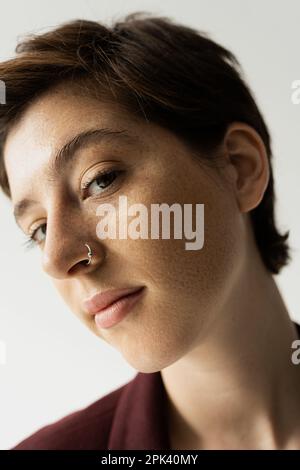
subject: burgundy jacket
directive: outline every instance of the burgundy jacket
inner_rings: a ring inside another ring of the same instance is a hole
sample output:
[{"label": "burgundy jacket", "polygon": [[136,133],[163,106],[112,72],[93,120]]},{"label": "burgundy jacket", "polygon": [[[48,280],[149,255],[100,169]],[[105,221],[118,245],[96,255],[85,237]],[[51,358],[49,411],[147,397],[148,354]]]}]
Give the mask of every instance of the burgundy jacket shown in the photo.
[{"label": "burgundy jacket", "polygon": [[166,396],[160,372],[146,373],[138,372],[131,381],[111,392],[85,408],[74,412],[57,421],[42,428],[22,441],[10,450],[130,450],[169,450],[166,409],[165,402]]},{"label": "burgundy jacket", "polygon": [[[166,405],[167,395],[161,377],[160,371],[152,373],[146,373],[138,372],[134,378],[129,382],[109,393],[85,408],[74,412],[55,422],[45,426],[15,446],[12,450],[157,450],[171,450],[168,431]],[[295,324],[300,339],[300,324]]]}]

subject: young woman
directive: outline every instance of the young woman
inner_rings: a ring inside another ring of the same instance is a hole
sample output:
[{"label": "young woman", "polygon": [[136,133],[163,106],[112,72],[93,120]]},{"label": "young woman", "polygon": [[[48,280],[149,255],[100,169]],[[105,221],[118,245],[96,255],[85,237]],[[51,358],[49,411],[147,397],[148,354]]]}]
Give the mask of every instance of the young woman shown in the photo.
[{"label": "young woman", "polygon": [[[77,20],[66,23],[45,34],[29,37],[17,46],[16,57],[0,64],[0,78],[6,85],[7,103],[0,106],[1,188],[11,200],[17,223],[41,253],[42,265],[71,309],[93,333],[121,352],[127,362],[138,371],[133,380],[103,397],[93,404],[43,428],[17,445],[19,449],[300,449],[300,367],[292,359],[292,344],[299,336],[299,326],[292,321],[273,277],[289,262],[288,234],[280,234],[275,222],[274,189],[270,136],[263,118],[244,80],[236,57],[203,33],[162,18],[137,14],[130,15],[108,27],[93,21]],[[154,204],[204,206],[204,242],[200,249],[186,249],[185,237],[125,237],[103,236],[97,207],[108,204],[116,210],[116,218],[111,212],[107,219],[111,228],[125,223],[119,196],[125,197],[129,206],[146,208],[149,214]]]}]

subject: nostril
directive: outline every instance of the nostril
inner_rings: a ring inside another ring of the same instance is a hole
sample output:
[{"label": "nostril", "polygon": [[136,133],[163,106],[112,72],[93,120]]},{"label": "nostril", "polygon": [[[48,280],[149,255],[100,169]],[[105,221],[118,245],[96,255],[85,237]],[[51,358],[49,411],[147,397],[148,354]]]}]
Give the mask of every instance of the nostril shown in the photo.
[{"label": "nostril", "polygon": [[86,260],[82,260],[78,262],[71,268],[70,267],[69,274],[74,274],[81,269],[82,269],[82,266],[86,266],[88,264],[88,260],[84,259]]}]

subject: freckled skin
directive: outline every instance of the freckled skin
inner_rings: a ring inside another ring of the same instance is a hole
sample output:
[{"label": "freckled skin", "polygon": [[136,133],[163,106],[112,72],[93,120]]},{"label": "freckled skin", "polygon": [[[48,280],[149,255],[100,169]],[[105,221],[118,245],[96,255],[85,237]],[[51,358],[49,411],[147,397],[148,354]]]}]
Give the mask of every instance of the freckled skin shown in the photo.
[{"label": "freckled skin", "polygon": [[[83,96],[59,87],[32,104],[8,136],[5,148],[5,161],[14,202],[32,192],[40,203],[22,223],[24,230],[37,219],[47,219],[47,241],[41,248],[43,265],[67,304],[92,331],[120,350],[130,364],[140,370],[149,371],[159,370],[178,359],[201,337],[201,332],[212,315],[217,299],[221,299],[240,269],[243,256],[243,225],[230,192],[226,190],[215,170],[203,166],[191,158],[190,151],[174,134],[156,125],[137,120],[111,106],[103,105],[91,97]],[[184,204],[204,204],[204,247],[200,250],[185,250],[185,240],[168,239],[100,240],[96,234],[96,226],[99,221],[95,209],[98,204],[108,202],[117,208],[119,195],[127,195],[128,204],[141,203],[150,208],[151,203]],[[44,173],[53,153],[71,136],[84,129],[114,125],[119,128],[125,128],[142,137],[143,147],[128,151],[120,148],[117,159],[128,169],[128,175],[118,189],[111,194],[95,197],[85,204],[74,203],[75,181],[85,170],[103,159],[109,144],[89,148],[82,152],[82,162],[61,175],[54,185],[48,184]],[[82,309],[82,300],[93,291],[135,285],[144,285],[148,288],[142,300],[134,308],[131,315],[112,329],[100,331]],[[70,268],[86,255],[85,241],[93,247],[94,259],[93,267],[82,267],[75,273],[70,273]]]}]

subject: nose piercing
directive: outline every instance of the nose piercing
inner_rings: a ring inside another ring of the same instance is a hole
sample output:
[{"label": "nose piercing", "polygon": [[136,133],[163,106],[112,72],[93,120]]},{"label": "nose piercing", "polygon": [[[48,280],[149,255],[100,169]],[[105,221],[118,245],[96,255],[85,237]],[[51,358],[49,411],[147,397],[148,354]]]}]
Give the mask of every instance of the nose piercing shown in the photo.
[{"label": "nose piercing", "polygon": [[92,252],[90,246],[86,243],[85,245],[88,249],[88,260],[86,264],[89,265],[91,263],[92,257]]}]

